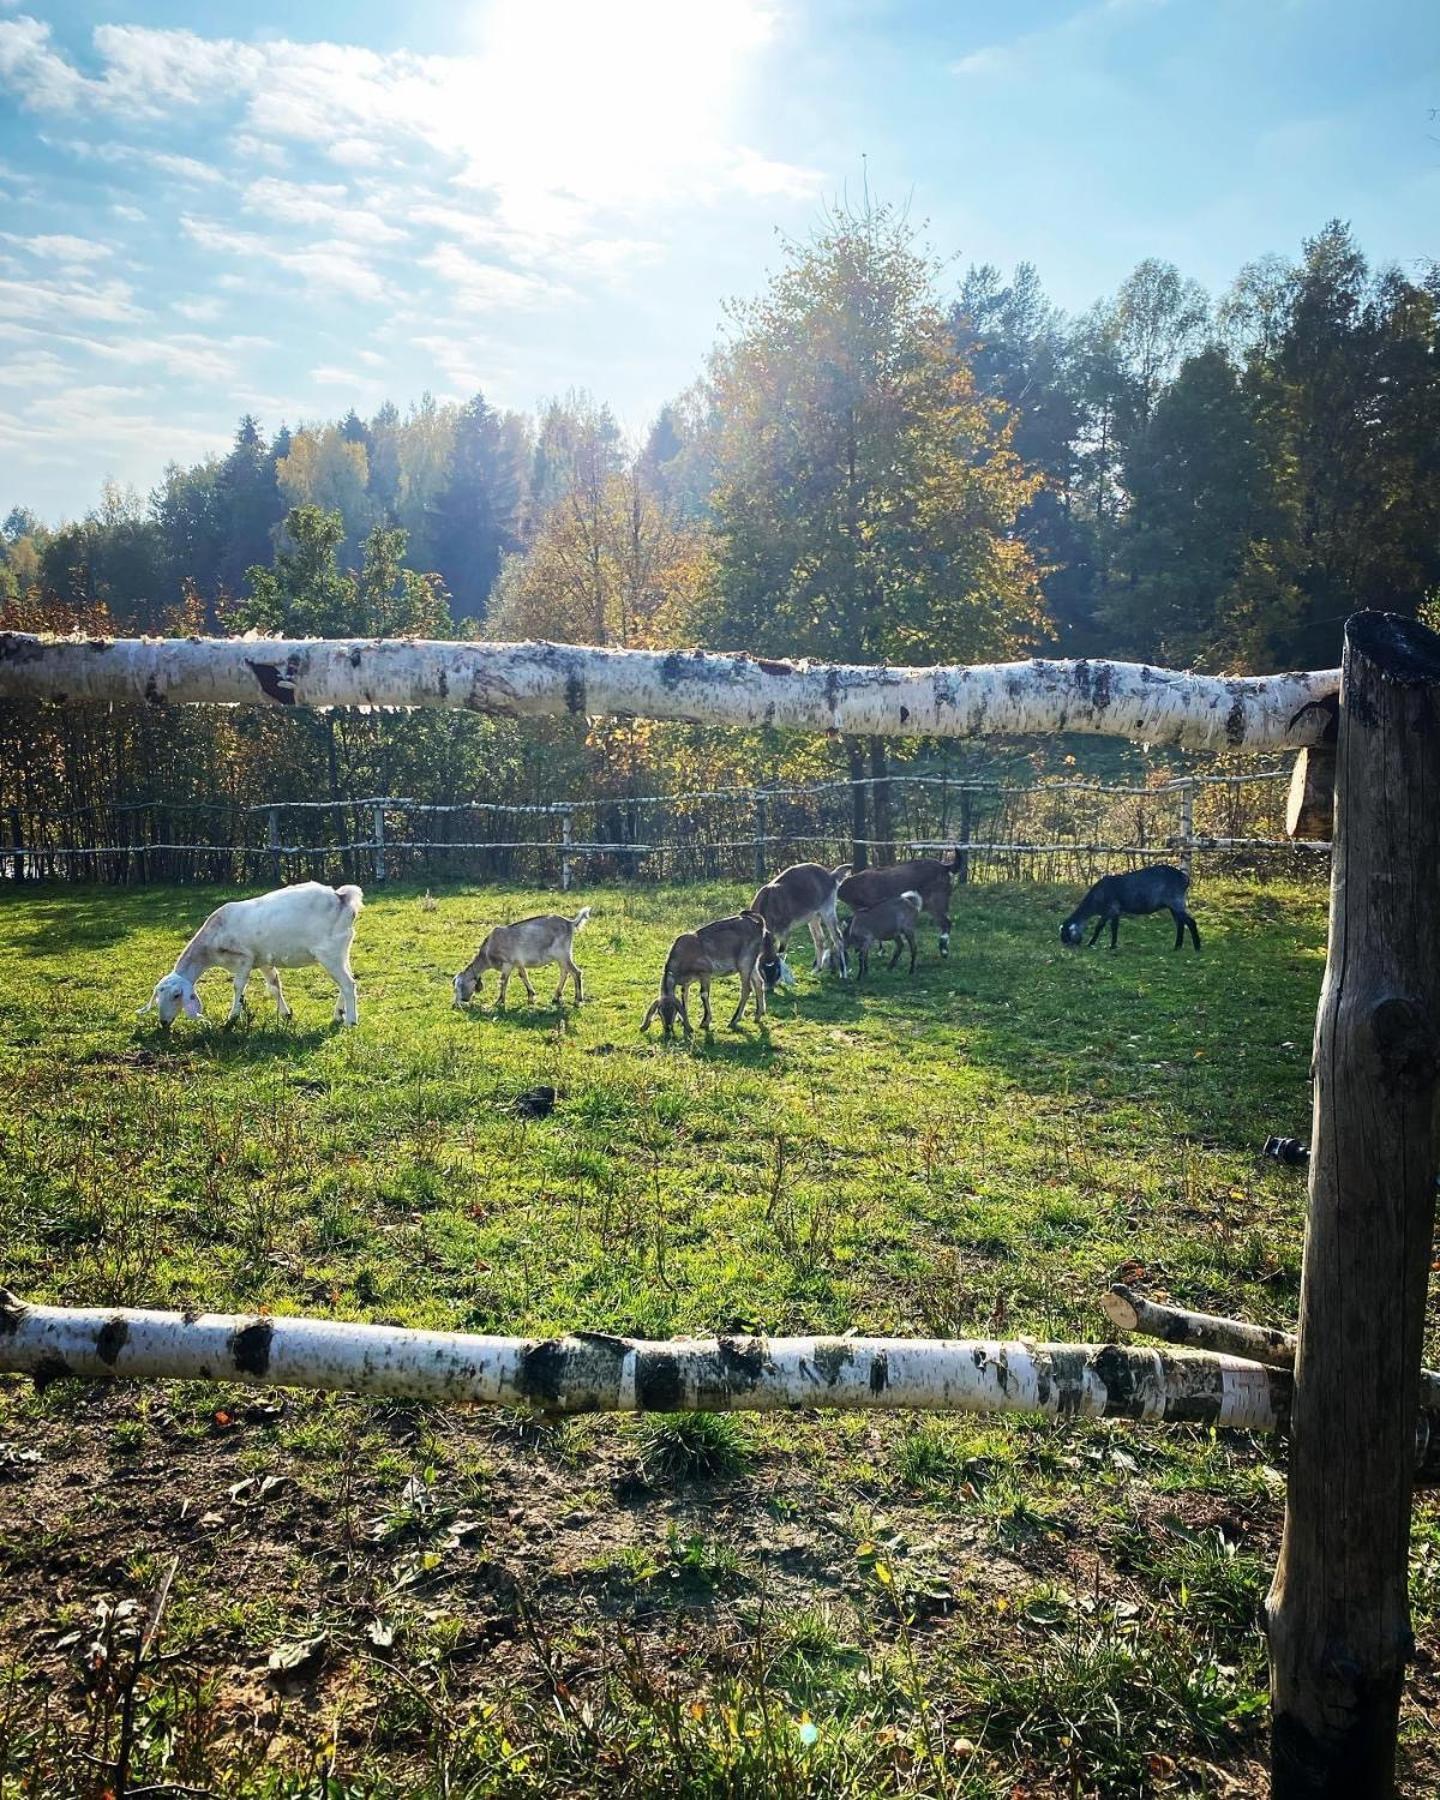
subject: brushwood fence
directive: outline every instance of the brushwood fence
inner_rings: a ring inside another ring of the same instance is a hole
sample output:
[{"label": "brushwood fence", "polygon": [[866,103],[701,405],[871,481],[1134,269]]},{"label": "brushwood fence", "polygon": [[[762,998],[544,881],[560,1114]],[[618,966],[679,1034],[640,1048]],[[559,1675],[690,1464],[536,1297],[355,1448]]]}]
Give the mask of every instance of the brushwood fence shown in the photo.
[{"label": "brushwood fence", "polygon": [[[1320,867],[1329,844],[1288,840],[1283,821],[1288,767],[1238,772],[1194,773],[1135,786],[1069,778],[1033,782],[962,780],[943,775],[897,774],[880,781],[835,780],[794,786],[730,787],[664,795],[605,796],[539,804],[431,803],[393,796],[236,804],[142,799],[51,813],[10,808],[8,844],[0,845],[0,872],[15,880],[88,880],[108,883],[284,881],[308,877],[384,881],[507,880],[567,888],[575,881],[757,879],[793,860],[880,862],[951,847],[960,851],[959,879],[1073,881],[1160,857],[1190,865],[1201,854],[1233,868],[1272,869],[1278,859]],[[889,818],[891,835],[882,840],[853,836],[856,786],[865,789],[863,816]]]}]

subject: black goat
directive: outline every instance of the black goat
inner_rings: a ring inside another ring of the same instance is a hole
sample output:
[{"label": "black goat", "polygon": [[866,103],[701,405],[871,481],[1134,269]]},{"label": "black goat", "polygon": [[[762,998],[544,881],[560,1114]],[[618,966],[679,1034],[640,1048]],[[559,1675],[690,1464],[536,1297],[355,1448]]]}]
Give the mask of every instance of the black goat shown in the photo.
[{"label": "black goat", "polygon": [[1182,948],[1187,927],[1197,953],[1201,947],[1199,932],[1185,900],[1191,878],[1181,869],[1168,865],[1155,865],[1129,873],[1108,875],[1097,881],[1060,929],[1062,943],[1076,947],[1082,942],[1084,922],[1093,917],[1097,921],[1088,943],[1093,946],[1105,925],[1109,924],[1112,950],[1117,947],[1119,919],[1123,916],[1142,916],[1168,909],[1176,924],[1175,950]]}]

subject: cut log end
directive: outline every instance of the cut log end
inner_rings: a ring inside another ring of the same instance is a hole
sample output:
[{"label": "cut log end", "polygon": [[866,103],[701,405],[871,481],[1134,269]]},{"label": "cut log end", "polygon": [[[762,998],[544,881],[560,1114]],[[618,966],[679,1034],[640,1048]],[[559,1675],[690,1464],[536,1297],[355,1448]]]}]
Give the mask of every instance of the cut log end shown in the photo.
[{"label": "cut log end", "polygon": [[1336,756],[1333,746],[1322,745],[1303,748],[1296,757],[1286,804],[1285,827],[1287,837],[1314,842],[1332,842]]}]

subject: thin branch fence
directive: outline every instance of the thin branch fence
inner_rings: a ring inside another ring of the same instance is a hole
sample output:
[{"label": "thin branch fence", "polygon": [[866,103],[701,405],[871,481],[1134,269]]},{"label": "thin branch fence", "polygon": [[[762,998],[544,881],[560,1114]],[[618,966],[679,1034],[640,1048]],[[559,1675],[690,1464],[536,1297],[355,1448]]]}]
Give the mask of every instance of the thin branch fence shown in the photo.
[{"label": "thin branch fence", "polygon": [[1282,821],[1288,768],[1189,774],[1144,785],[1064,779],[1029,783],[957,779],[950,775],[896,774],[884,779],[896,836],[883,840],[852,835],[854,790],[873,800],[877,780],[718,788],[664,795],[597,796],[549,803],[432,803],[385,795],[336,800],[280,800],[248,805],[147,799],[92,805],[62,812],[9,810],[8,844],[0,845],[0,872],[14,880],[92,880],[106,883],[286,881],[310,875],[361,880],[511,880],[569,888],[575,881],[760,879],[790,859],[883,861],[950,848],[960,851],[960,880],[1091,880],[1114,865],[1167,856],[1189,868],[1198,853],[1224,858],[1229,866],[1272,866],[1278,854],[1310,861],[1330,845],[1286,838]]}]

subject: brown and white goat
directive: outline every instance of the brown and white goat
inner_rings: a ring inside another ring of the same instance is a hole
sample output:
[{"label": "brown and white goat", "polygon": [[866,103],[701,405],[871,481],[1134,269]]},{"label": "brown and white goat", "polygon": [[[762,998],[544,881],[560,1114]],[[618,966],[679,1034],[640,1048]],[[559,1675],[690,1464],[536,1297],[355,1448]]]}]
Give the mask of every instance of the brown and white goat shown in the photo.
[{"label": "brown and white goat", "polygon": [[919,858],[896,864],[872,868],[849,875],[839,884],[838,899],[858,913],[912,890],[920,895],[922,912],[933,918],[939,926],[939,952],[942,957],[947,956],[952,923],[949,912],[957,853],[948,851],[944,859]]},{"label": "brown and white goat", "polygon": [[767,966],[778,962],[773,936],[759,913],[750,910],[706,924],[677,938],[671,946],[663,972],[660,995],[649,1006],[641,1028],[646,1031],[657,1016],[662,1020],[666,1037],[672,1036],[677,1017],[688,1037],[691,1032],[687,1003],[688,988],[694,983],[699,983],[703,1001],[702,1030],[711,1029],[710,985],[715,975],[739,974],[741,999],[729,1023],[732,1030],[738,1026],[748,999],[753,993],[757,1025],[764,1018]]},{"label": "brown and white goat", "polygon": [[856,913],[847,923],[844,934],[846,947],[857,957],[859,979],[863,980],[868,972],[870,950],[876,945],[893,941],[895,948],[888,966],[893,971],[905,946],[909,949],[909,974],[913,975],[916,961],[916,932],[923,901],[918,891],[908,890],[902,894]]},{"label": "brown and white goat", "polygon": [[454,978],[454,1006],[462,1006],[480,991],[485,970],[500,971],[497,1007],[503,1009],[510,975],[517,972],[531,1004],[537,996],[526,971],[554,963],[560,965],[561,973],[553,1004],[561,1004],[567,979],[573,980],[575,1001],[578,1005],[583,997],[582,975],[573,958],[574,934],[587,923],[592,909],[585,907],[573,919],[555,915],[536,916],[489,932],[471,963]]},{"label": "brown and white goat", "polygon": [[790,932],[802,925],[808,926],[814,949],[814,966],[817,972],[826,967],[833,954],[842,977],[846,974],[845,952],[836,909],[838,887],[851,868],[847,863],[832,870],[811,861],[786,868],[755,894],[750,910],[763,917],[775,941],[780,979],[785,977],[784,953]]}]

